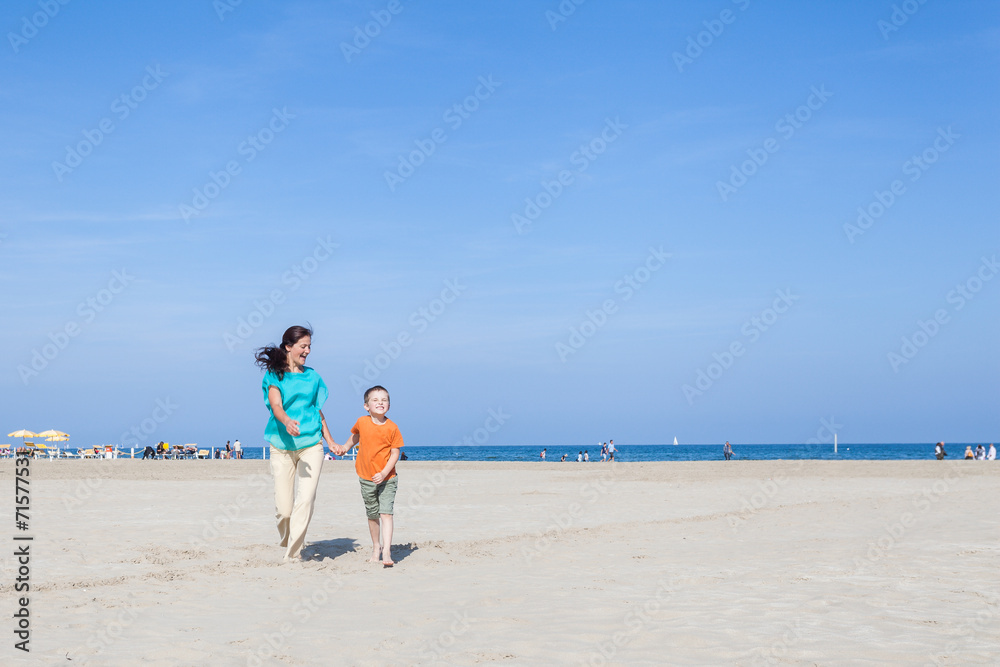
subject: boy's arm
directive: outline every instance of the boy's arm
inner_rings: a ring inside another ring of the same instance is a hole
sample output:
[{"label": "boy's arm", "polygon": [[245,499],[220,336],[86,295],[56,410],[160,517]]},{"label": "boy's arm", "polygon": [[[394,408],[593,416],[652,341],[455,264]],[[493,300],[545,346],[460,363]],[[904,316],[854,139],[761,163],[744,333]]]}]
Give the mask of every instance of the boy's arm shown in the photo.
[{"label": "boy's arm", "polygon": [[374,483],[379,484],[386,479],[387,479],[394,469],[394,467],[398,460],[400,455],[400,448],[392,448],[390,451],[390,456],[385,467],[384,467],[382,471],[373,475],[372,480]]},{"label": "boy's arm", "polygon": [[353,447],[357,446],[359,439],[359,435],[355,433],[351,433],[344,445],[339,447],[339,451],[335,449],[333,452],[339,456],[343,456],[349,452]]}]

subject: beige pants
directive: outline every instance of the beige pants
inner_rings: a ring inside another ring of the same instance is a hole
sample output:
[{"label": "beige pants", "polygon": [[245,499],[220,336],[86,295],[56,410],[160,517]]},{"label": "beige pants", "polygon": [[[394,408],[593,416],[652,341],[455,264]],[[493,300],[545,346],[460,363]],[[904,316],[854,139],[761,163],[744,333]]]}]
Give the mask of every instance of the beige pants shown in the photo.
[{"label": "beige pants", "polygon": [[[284,560],[299,558],[304,544],[306,532],[312,517],[316,492],[324,458],[323,445],[319,444],[301,450],[287,451],[271,447],[271,470],[274,478],[277,527],[281,539],[280,545],[286,548]],[[298,488],[296,493],[295,486],[296,476],[298,480]]]}]

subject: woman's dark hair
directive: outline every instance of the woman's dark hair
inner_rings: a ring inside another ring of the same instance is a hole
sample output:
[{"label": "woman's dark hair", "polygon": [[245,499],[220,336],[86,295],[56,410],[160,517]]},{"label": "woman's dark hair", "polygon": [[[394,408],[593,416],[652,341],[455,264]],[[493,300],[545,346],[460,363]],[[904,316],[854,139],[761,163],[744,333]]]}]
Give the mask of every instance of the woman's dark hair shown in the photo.
[{"label": "woman's dark hair", "polygon": [[281,344],[277,346],[269,345],[255,351],[256,364],[262,368],[265,372],[269,371],[274,373],[281,380],[288,367],[286,347],[290,347],[306,336],[312,337],[313,332],[310,328],[296,325],[289,328],[283,333]]}]

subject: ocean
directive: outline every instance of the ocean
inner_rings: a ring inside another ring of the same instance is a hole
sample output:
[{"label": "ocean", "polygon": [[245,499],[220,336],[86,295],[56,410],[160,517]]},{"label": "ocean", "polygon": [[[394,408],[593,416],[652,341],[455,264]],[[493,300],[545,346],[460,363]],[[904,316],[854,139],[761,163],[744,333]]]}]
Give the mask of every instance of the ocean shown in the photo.
[{"label": "ocean", "polygon": [[[926,460],[934,458],[934,443],[910,443],[874,444],[840,443],[835,455],[832,443],[814,444],[746,444],[732,443],[734,460],[799,460],[803,459],[826,460]],[[567,462],[574,462],[579,451],[587,450],[592,462],[600,460],[600,446],[574,447],[550,445],[522,446],[420,446],[408,445],[404,450],[410,460],[449,461],[538,461],[542,447],[547,448],[547,461],[559,461],[562,454],[567,454]],[[722,444],[700,445],[671,445],[667,444],[637,445],[617,445],[616,460],[622,462],[655,461],[706,461],[723,460]],[[962,458],[967,444],[975,448],[976,443],[946,444],[949,460]],[[244,459],[262,459],[262,447],[244,447]],[[141,450],[137,450],[137,457],[141,455]]]}]

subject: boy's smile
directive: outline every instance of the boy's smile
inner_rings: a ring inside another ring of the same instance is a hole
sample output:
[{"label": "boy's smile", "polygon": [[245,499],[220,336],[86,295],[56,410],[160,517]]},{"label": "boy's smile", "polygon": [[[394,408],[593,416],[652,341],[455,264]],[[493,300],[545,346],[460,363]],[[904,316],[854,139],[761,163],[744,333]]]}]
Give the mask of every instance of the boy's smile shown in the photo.
[{"label": "boy's smile", "polygon": [[372,417],[383,418],[389,407],[389,398],[387,393],[383,391],[374,391],[369,396],[365,404],[365,408]]}]

